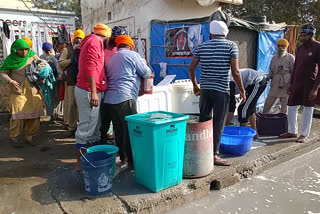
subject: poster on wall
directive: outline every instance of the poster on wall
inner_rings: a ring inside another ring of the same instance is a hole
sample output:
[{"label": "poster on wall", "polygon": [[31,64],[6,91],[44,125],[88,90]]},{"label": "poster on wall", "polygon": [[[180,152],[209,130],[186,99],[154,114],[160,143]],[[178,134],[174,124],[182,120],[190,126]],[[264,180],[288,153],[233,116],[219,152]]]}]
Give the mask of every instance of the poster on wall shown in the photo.
[{"label": "poster on wall", "polygon": [[182,26],[184,27],[169,28],[165,30],[165,45],[166,57],[169,58],[179,58],[192,57],[195,49],[202,41],[201,30],[201,25],[199,24],[200,25]]}]

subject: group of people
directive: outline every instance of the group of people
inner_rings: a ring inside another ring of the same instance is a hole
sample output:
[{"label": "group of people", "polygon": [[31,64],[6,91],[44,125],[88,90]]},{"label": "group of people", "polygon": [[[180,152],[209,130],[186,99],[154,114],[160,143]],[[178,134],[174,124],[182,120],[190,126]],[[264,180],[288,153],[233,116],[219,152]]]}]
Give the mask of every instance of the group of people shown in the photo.
[{"label": "group of people", "polygon": [[[47,42],[42,45],[44,53],[40,58],[31,50],[31,40],[27,38],[15,40],[11,48],[11,53],[5,60],[0,70],[0,76],[11,88],[9,99],[9,110],[11,114],[10,125],[10,139],[13,147],[22,147],[24,142],[34,146],[33,138],[39,133],[40,119],[45,107],[48,115],[53,117],[53,110],[57,105],[61,88],[64,88],[64,120],[68,126],[69,134],[76,137],[77,160],[76,169],[80,171],[80,150],[99,144],[106,139],[111,120],[114,128],[116,145],[120,147],[119,154],[122,162],[132,164],[132,155],[127,125],[125,121],[125,116],[137,113],[136,102],[138,96],[141,80],[150,77],[152,71],[145,61],[134,49],[134,43],[125,30],[117,26],[112,29],[102,23],[94,26],[92,34],[86,36],[83,31],[79,29],[74,32],[74,37],[72,42],[64,37],[59,38],[59,54],[55,54],[52,44]],[[190,78],[193,84],[194,94],[200,97],[200,122],[210,120],[214,114],[213,124],[214,142],[214,164],[228,166],[229,162],[219,157],[219,148],[224,125],[230,123],[236,107],[235,95],[240,93],[241,103],[238,109],[238,119],[242,127],[247,125],[249,121],[252,128],[256,129],[256,121],[255,114],[257,100],[265,89],[269,80],[271,80],[271,88],[263,109],[263,113],[268,113],[276,101],[280,99],[281,108],[279,112],[286,113],[288,108],[288,133],[284,133],[279,137],[292,138],[297,138],[297,142],[304,142],[309,135],[311,126],[313,111],[313,106],[319,102],[318,95],[320,84],[320,75],[318,75],[318,67],[320,63],[320,43],[314,39],[315,29],[311,24],[302,25],[300,32],[302,43],[298,48],[296,58],[287,52],[289,42],[283,38],[278,41],[278,52],[272,59],[267,77],[254,69],[239,69],[239,50],[235,43],[226,39],[229,30],[225,22],[213,20],[210,24],[210,40],[198,45],[189,68]],[[297,137],[297,113],[299,106],[303,106],[301,135]],[[200,88],[196,79],[195,69],[199,62],[201,67],[200,82]],[[33,81],[31,71],[36,72],[37,76],[41,76],[40,81]],[[25,130],[25,140],[21,141],[19,137]]]},{"label": "group of people", "polygon": [[[23,147],[25,143],[35,145],[32,139],[39,133],[40,123],[40,117],[43,113],[45,108],[48,115],[53,117],[53,109],[57,106],[59,94],[64,87],[64,120],[67,125],[70,135],[75,135],[77,154],[76,170],[80,170],[80,150],[99,144],[105,139],[111,120],[115,134],[115,141],[119,149],[120,158],[123,163],[133,164],[132,155],[127,125],[124,119],[126,115],[137,114],[136,103],[142,79],[147,78],[151,75],[151,70],[146,61],[134,49],[134,42],[125,29],[116,26],[112,29],[102,23],[94,26],[92,34],[85,36],[84,32],[79,29],[74,32],[74,39],[71,43],[66,36],[59,37],[59,54],[55,54],[52,44],[45,42],[42,47],[44,54],[39,58],[30,48],[31,40],[27,38],[15,40],[11,48],[11,52],[0,69],[0,77],[11,86],[9,101],[9,110],[11,114],[10,127],[10,140],[13,147]],[[32,83],[27,75],[31,64],[40,59],[43,64],[50,68],[52,78],[45,76],[40,80],[50,86],[50,90],[45,90],[44,86]],[[25,140],[20,139],[23,129],[25,130]],[[50,81],[51,85],[47,83],[50,78],[58,81]]]},{"label": "group of people", "polygon": [[[318,91],[320,87],[320,76],[318,73],[318,68],[320,64],[320,43],[314,39],[316,29],[310,24],[302,25],[300,29],[300,36],[302,43],[297,50],[296,58],[291,54],[286,51],[290,43],[285,39],[278,40],[277,45],[277,53],[272,59],[270,65],[270,72],[266,75],[250,68],[239,69],[239,53],[237,45],[233,42],[226,39],[229,30],[225,22],[213,20],[210,24],[210,40],[199,45],[196,50],[189,68],[190,78],[193,84],[193,88],[195,96],[200,96],[200,121],[206,121],[212,119],[213,114],[214,158],[215,165],[229,166],[229,162],[218,157],[221,138],[224,126],[230,124],[236,107],[236,100],[235,95],[240,93],[241,103],[238,108],[238,120],[241,126],[247,126],[249,121],[251,128],[257,130],[255,113],[257,101],[266,88],[268,82],[271,80],[270,91],[264,105],[263,113],[269,113],[275,103],[279,98],[281,107],[279,112],[286,113],[288,108],[288,133],[283,133],[278,137],[285,138],[296,138],[296,142],[303,143],[310,134],[314,105],[320,103],[320,95]],[[301,125],[301,132],[298,138],[297,114],[300,106],[303,106],[302,120]],[[200,63],[201,68],[200,79],[200,88],[196,79],[195,71],[196,67]],[[254,138],[258,138],[257,134]]]}]

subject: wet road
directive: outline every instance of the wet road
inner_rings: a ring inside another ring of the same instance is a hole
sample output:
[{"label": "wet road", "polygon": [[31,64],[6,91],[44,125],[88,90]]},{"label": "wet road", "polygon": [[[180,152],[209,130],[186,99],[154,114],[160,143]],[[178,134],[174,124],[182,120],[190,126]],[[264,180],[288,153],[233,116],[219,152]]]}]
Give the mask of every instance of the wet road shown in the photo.
[{"label": "wet road", "polygon": [[320,214],[320,148],[288,162],[282,164],[263,173],[256,177],[245,180],[231,187],[218,191],[211,192],[210,196],[198,201],[195,201],[183,207],[172,211],[170,214],[203,214],[207,213],[214,214],[249,214],[253,213],[266,214]]}]

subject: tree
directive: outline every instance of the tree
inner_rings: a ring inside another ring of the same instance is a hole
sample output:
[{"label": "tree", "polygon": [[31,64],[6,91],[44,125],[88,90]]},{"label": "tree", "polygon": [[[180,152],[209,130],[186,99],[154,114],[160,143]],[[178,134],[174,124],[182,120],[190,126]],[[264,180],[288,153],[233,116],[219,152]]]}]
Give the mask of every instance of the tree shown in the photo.
[{"label": "tree", "polygon": [[34,6],[35,7],[40,9],[44,9],[59,10],[70,11],[75,12],[76,16],[76,26],[78,27],[82,26],[81,8],[80,4],[80,0],[33,0]]},{"label": "tree", "polygon": [[224,5],[223,8],[228,14],[237,17],[242,18],[245,16],[251,16],[255,15],[262,16],[266,16],[268,21],[271,22],[273,21],[277,23],[284,22],[290,25],[299,25],[305,23],[311,23],[320,30],[320,1],[310,0],[253,0],[244,0],[242,5],[238,6],[227,4]]}]

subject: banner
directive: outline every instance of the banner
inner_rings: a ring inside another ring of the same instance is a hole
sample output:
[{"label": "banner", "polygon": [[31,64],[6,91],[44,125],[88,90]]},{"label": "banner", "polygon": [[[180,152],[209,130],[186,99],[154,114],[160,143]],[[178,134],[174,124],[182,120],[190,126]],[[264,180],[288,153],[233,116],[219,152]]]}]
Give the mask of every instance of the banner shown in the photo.
[{"label": "banner", "polygon": [[183,27],[169,28],[165,30],[165,45],[166,57],[169,58],[179,58],[192,57],[195,49],[201,42],[202,41],[201,34],[201,25],[199,24],[200,25],[185,26]]}]

